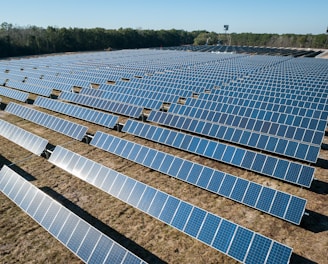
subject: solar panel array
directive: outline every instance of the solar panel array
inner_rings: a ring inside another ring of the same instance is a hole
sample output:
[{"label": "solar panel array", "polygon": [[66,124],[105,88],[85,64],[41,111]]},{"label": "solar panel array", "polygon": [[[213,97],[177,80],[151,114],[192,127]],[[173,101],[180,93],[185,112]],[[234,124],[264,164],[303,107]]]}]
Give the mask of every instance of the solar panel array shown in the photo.
[{"label": "solar panel array", "polygon": [[[328,60],[300,58],[285,56],[251,56],[244,54],[197,52],[185,52],[170,50],[128,50],[130,51],[103,52],[0,61],[0,84],[40,95],[34,102],[36,106],[110,128],[123,126],[118,120],[119,116],[130,117],[123,127],[124,132],[201,156],[212,159],[212,163],[218,161],[294,184],[291,190],[297,186],[310,187],[314,178],[315,168],[308,165],[318,161],[328,119]],[[114,171],[60,147],[56,147],[54,154],[50,158],[59,166],[118,198],[241,262],[252,263],[279,263],[278,255],[282,255],[282,262],[288,262],[291,253],[291,249],[226,220]],[[281,182],[260,178],[255,179],[266,183],[262,185],[245,179],[255,175],[248,173],[239,177],[145,146],[98,131],[91,140],[92,145],[121,157],[259,210],[295,224],[300,224],[306,205],[306,199],[268,187],[272,185],[287,190]],[[6,111],[62,133],[74,134],[80,140],[86,134],[87,128],[80,130],[64,126],[58,118],[30,108],[9,103]],[[61,91],[57,100],[47,98],[54,89]],[[8,88],[0,87],[0,94],[9,98]],[[204,51],[220,51],[219,47],[202,47]],[[264,252],[255,253],[257,247]],[[196,51],[199,47],[187,47]],[[147,122],[139,122],[131,119],[139,119]]]},{"label": "solar panel array", "polygon": [[0,172],[0,190],[34,220],[82,260],[86,263],[146,263],[132,253],[79,217],[49,196],[23,178],[7,166],[3,166]]},{"label": "solar panel array", "polygon": [[180,231],[243,263],[288,263],[292,252],[291,248],[277,242],[211,213],[163,192],[150,186],[135,180],[75,153],[57,145],[49,160],[52,163],[67,171],[81,179],[99,188],[109,194],[163,222]]},{"label": "solar panel array", "polygon": [[4,137],[9,140],[37,155],[41,155],[42,153],[45,149],[48,143],[48,141],[23,129],[3,120],[0,119],[0,136]]},{"label": "solar panel array", "polygon": [[6,113],[7,112],[15,115],[40,125],[78,140],[82,140],[86,133],[88,129],[86,126],[83,126],[64,119],[60,118],[38,111],[25,106],[23,106],[12,102],[7,105],[6,109]]},{"label": "solar panel array", "polygon": [[42,97],[37,97],[35,101],[34,100],[34,105],[50,110],[64,114],[73,117],[87,121],[93,123],[109,128],[113,128],[118,122],[118,117],[107,113],[98,111],[91,109],[75,105],[66,103],[56,100],[46,98]]},{"label": "solar panel array", "polygon": [[275,157],[223,143],[205,138],[195,136],[165,128],[159,127],[129,119],[124,126],[122,131],[144,138],[167,145],[213,159],[246,169],[272,177],[306,187],[310,187],[313,179],[314,171],[314,167],[312,167],[280,158]]},{"label": "solar panel array", "polygon": [[126,140],[98,131],[95,135],[90,144],[99,148],[150,168],[178,179],[223,196],[270,214],[296,224],[300,224],[305,208],[306,200],[295,196],[272,189],[218,170],[189,161],[164,152],[160,151]]}]

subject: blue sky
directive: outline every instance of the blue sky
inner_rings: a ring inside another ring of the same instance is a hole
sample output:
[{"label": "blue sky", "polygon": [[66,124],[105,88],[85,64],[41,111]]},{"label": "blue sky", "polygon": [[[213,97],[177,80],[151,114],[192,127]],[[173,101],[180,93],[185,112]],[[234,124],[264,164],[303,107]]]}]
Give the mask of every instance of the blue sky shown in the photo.
[{"label": "blue sky", "polygon": [[312,34],[325,33],[328,26],[328,0],[227,0],[120,0],[11,0],[1,0],[1,10],[0,23],[7,22],[19,26],[35,25],[42,27],[52,26],[90,28],[99,27],[110,29],[127,28],[156,29],[181,29],[189,31],[196,30],[205,30],[218,32],[223,32],[223,25],[229,24],[229,32],[279,33]]}]

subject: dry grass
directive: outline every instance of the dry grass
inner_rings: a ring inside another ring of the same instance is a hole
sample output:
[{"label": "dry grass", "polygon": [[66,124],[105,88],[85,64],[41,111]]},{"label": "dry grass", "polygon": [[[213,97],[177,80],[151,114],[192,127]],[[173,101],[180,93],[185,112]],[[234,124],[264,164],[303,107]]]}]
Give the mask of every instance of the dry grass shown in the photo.
[{"label": "dry grass", "polygon": [[[308,217],[304,216],[302,226],[296,226],[258,211],[203,190],[121,158],[36,125],[29,122],[0,111],[0,117],[29,131],[48,139],[51,144],[63,146],[82,155],[202,208],[292,247],[297,256],[292,258],[292,263],[328,263],[328,212],[327,201],[328,169],[317,168],[315,176],[320,182],[314,186],[313,190],[304,189],[250,172],[168,147],[94,125],[58,114],[55,115],[86,125],[92,133],[99,130],[192,160],[277,189],[308,199],[307,209],[315,212]],[[119,241],[146,261],[153,263],[237,263],[230,258],[118,200],[56,167],[43,158],[32,155],[26,150],[0,137],[0,162],[6,164],[13,163],[24,172],[35,179],[31,182],[52,194],[72,210],[76,212],[110,236]],[[0,193],[0,263],[81,263],[81,261],[3,195]],[[4,104],[8,102],[7,98],[3,100]]]}]

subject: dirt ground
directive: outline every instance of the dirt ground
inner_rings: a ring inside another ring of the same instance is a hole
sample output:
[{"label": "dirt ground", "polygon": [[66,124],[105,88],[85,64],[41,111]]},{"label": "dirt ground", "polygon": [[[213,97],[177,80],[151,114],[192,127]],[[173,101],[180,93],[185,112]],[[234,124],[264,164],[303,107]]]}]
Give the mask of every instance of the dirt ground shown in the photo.
[{"label": "dirt ground", "polygon": [[[328,208],[327,204],[328,182],[328,169],[316,168],[315,179],[311,189],[305,189],[244,170],[148,141],[126,134],[108,129],[49,111],[43,111],[88,126],[88,132],[93,133],[99,130],[192,160],[233,174],[307,199],[307,211],[310,216],[304,216],[300,226],[295,225],[185,183],[88,145],[4,112],[3,108],[10,100],[3,97],[0,118],[45,138],[53,145],[60,145],[93,160],[211,212],[294,248],[291,263],[313,263],[328,264]],[[213,249],[118,200],[49,163],[46,159],[37,156],[0,136],[0,164],[13,164],[12,168],[50,195],[61,202],[71,210],[120,243],[146,261],[152,263],[207,263],[237,263],[237,262]],[[0,263],[82,263],[79,259],[20,209],[4,195],[0,193]],[[321,157],[328,158],[327,151],[322,150]]]}]

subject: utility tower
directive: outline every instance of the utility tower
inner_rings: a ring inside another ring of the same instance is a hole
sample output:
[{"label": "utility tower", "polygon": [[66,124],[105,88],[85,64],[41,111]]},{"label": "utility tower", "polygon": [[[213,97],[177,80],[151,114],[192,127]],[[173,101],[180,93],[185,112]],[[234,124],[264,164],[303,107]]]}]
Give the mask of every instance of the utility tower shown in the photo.
[{"label": "utility tower", "polygon": [[227,32],[229,29],[229,25],[224,25],[225,36],[226,36],[227,41],[227,45],[230,46],[231,46],[231,36],[227,34]]}]

